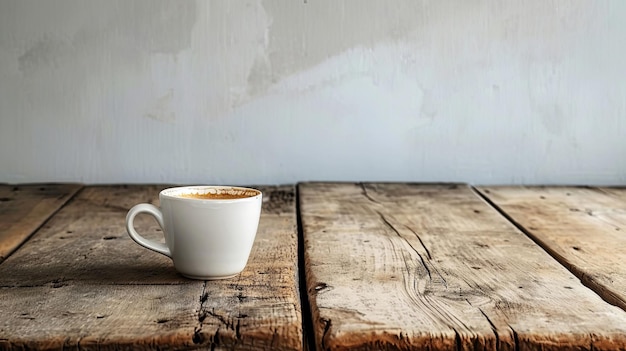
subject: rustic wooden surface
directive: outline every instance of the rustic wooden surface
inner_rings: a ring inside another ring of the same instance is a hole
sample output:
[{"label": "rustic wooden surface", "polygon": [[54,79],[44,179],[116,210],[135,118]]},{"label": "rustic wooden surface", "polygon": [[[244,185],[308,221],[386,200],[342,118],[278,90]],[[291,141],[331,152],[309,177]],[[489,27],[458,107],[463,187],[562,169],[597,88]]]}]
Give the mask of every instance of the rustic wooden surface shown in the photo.
[{"label": "rustic wooden surface", "polygon": [[77,184],[49,184],[27,185],[12,185],[0,184],[0,263],[25,241],[51,216],[73,196],[82,186]]},{"label": "rustic wooden surface", "polygon": [[480,187],[479,191],[526,231],[529,235],[592,289],[609,302],[626,309],[626,188],[553,187]]},{"label": "rustic wooden surface", "polygon": [[[142,202],[158,203],[158,192],[165,186],[149,186],[87,187],[42,227],[27,243],[0,265],[0,349],[46,348],[153,349],[174,349],[195,348],[256,350],[269,349],[302,350],[302,323],[298,290],[296,217],[293,187],[261,187],[265,197],[259,230],[248,266],[242,274],[229,280],[204,282],[186,279],[175,272],[169,258],[142,248],[127,237],[124,226],[126,213],[132,205]],[[162,240],[161,230],[151,216],[138,216],[135,225],[146,237]]]},{"label": "rustic wooden surface", "polygon": [[466,186],[458,185],[368,184],[327,184],[299,184],[301,217],[303,227],[307,288],[318,349],[329,350],[365,349],[492,350],[551,350],[578,349],[605,350],[626,348],[626,312],[604,301]]}]

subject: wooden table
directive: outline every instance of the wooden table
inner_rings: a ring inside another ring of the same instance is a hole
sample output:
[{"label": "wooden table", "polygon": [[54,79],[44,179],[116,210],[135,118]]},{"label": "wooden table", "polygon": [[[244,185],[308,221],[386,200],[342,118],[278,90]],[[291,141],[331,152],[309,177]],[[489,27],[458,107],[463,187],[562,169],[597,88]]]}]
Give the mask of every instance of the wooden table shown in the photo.
[{"label": "wooden table", "polygon": [[[131,206],[142,201],[158,204],[158,192],[167,185],[91,186],[69,184],[0,185],[0,349],[95,349],[336,350],[626,350],[626,189],[579,187],[474,187],[458,184],[360,183],[305,183],[294,186],[260,187],[264,194],[263,212],[254,248],[245,271],[233,279],[217,281],[192,281],[177,274],[169,259],[139,247],[125,234],[125,214]],[[140,232],[160,241],[162,232],[151,217],[141,216],[135,221]]]}]

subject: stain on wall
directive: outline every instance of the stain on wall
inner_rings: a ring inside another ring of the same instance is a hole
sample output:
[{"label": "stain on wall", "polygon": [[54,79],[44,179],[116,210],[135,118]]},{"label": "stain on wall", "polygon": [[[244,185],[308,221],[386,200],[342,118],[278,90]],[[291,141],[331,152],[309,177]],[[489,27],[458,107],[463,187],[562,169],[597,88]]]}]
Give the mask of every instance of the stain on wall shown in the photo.
[{"label": "stain on wall", "polygon": [[252,95],[266,90],[268,86],[280,80],[281,78],[314,66],[344,52],[357,47],[370,47],[382,42],[399,40],[424,23],[426,5],[421,1],[389,3],[374,1],[365,6],[359,1],[352,0],[335,3],[326,1],[294,2],[262,1],[262,5],[270,19],[268,28],[266,48],[249,73],[249,91]]}]

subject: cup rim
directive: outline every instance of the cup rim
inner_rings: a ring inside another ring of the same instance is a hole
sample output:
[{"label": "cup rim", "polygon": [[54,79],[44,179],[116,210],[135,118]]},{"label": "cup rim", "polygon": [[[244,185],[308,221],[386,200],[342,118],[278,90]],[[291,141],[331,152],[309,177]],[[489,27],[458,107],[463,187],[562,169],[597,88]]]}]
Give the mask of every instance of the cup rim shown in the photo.
[{"label": "cup rim", "polygon": [[[179,201],[194,202],[206,202],[215,203],[224,202],[228,203],[246,201],[252,201],[262,196],[262,191],[253,188],[227,185],[189,185],[187,186],[179,186],[167,188],[160,191],[159,196],[161,198],[165,198]],[[225,190],[230,190],[248,192],[254,192],[255,195],[245,197],[230,199],[205,199],[186,197],[176,195],[191,190],[197,190],[201,191],[206,189]]]}]

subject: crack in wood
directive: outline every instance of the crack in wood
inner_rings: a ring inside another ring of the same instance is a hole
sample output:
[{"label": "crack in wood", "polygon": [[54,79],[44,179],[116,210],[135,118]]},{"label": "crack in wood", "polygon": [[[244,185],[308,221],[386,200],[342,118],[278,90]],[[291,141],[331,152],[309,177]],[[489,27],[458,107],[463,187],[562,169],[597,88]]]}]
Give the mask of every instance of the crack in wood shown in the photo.
[{"label": "crack in wood", "polygon": [[426,252],[427,256],[429,260],[432,260],[432,258],[431,254],[429,250],[422,240],[419,234],[410,227],[407,225],[405,225],[406,228],[414,234]]},{"label": "crack in wood", "polygon": [[237,321],[235,327],[235,332],[236,338],[237,340],[241,340],[240,325],[240,319],[237,319]]},{"label": "crack in wood", "polygon": [[205,281],[202,286],[202,291],[199,298],[200,306],[198,312],[198,321],[199,325],[196,327],[194,327],[194,332],[192,336],[192,342],[195,344],[200,344],[204,343],[205,339],[204,335],[201,333],[204,321],[207,315],[204,310],[204,306],[208,298],[208,293],[206,290],[207,282]]},{"label": "crack in wood", "polygon": [[230,319],[225,316],[215,312],[215,309],[209,310],[205,310],[203,305],[203,310],[199,317],[200,327],[196,329],[194,336],[194,340],[199,340],[201,344],[207,339],[201,333],[202,327],[207,317],[210,316],[216,319],[220,324],[214,334],[210,339],[211,345],[211,349],[214,349],[220,345],[220,338],[219,331],[223,325],[228,330],[234,331],[236,340],[238,341],[242,340],[241,325],[241,319],[249,316],[241,313],[234,319]]},{"label": "crack in wood", "polygon": [[485,318],[489,324],[495,336],[495,345],[496,351],[500,351],[500,346],[499,335],[497,329],[495,325],[485,312],[479,307],[477,308],[480,312]]},{"label": "crack in wood", "polygon": [[332,320],[328,319],[321,318],[320,320],[324,325],[323,331],[321,339],[321,348],[322,350],[326,350],[330,349],[328,345],[327,344],[327,340],[329,339],[330,335],[330,331],[332,324]]},{"label": "crack in wood", "polygon": [[230,321],[225,317],[217,313],[215,313],[214,309],[211,311],[206,311],[206,312],[209,316],[213,317],[223,324],[227,329],[235,331],[235,327],[232,322],[233,321]]},{"label": "crack in wood", "polygon": [[[409,275],[404,275],[405,280],[404,284],[407,291],[412,290],[419,294],[416,296],[409,296],[409,298],[417,304],[421,304],[432,303],[427,296],[424,295],[424,292],[420,292],[417,279],[410,279]],[[383,223],[384,223],[413,249],[420,258],[422,264],[428,274],[429,279],[432,283],[432,274],[421,254],[408,242],[381,212],[376,211],[380,217]],[[471,330],[464,322],[455,316],[449,314],[435,305],[431,305],[432,308],[436,310],[437,314],[447,319],[455,320],[460,326],[466,330]],[[411,272],[411,267],[405,255],[401,255],[408,273]],[[402,251],[398,251],[392,240],[391,243],[394,248],[394,253],[398,252],[402,253]],[[438,272],[436,273],[442,278],[445,288],[447,288],[447,284]],[[409,280],[412,280],[412,289],[408,289],[409,284]]]},{"label": "crack in wood", "polygon": [[220,344],[220,337],[219,335],[220,327],[218,327],[215,332],[211,339],[211,346],[210,350],[213,351],[214,351],[216,347]]},{"label": "crack in wood", "polygon": [[203,334],[200,332],[202,331],[201,327],[194,327],[194,332],[192,336],[192,342],[195,344],[200,344],[204,343],[205,339]]},{"label": "crack in wood", "polygon": [[360,186],[362,190],[362,195],[370,201],[376,204],[380,204],[381,203],[371,197],[368,192],[366,188],[364,183],[359,183]]},{"label": "crack in wood", "polygon": [[458,331],[454,328],[452,328],[455,334],[455,345],[456,351],[462,351],[463,349],[462,344],[462,340],[460,335]]},{"label": "crack in wood", "polygon": [[[400,238],[417,254],[420,259],[420,260],[428,275],[430,281],[431,280],[432,282],[432,275],[430,269],[427,265],[423,257],[415,247],[407,240],[401,234],[393,224],[391,224],[387,218],[381,212],[377,211],[375,212],[379,215],[381,219],[386,225],[388,227]],[[409,268],[407,264],[407,269]]]},{"label": "crack in wood", "polygon": [[593,339],[594,335],[592,334],[589,335],[590,339],[590,344],[589,349],[590,351],[594,351],[595,349],[594,342],[593,344]]},{"label": "crack in wood", "polygon": [[514,351],[520,351],[520,346],[518,333],[513,329],[511,325],[508,325],[509,328],[513,334],[514,340]]},{"label": "crack in wood", "polygon": [[278,345],[279,336],[277,328],[273,328],[272,331],[272,338],[270,344],[270,345],[272,348],[276,348]]},{"label": "crack in wood", "polygon": [[[408,242],[381,212],[376,211],[379,215],[382,221],[405,242],[407,243],[420,258],[422,265],[425,269],[431,282],[432,282],[432,274],[421,254]],[[416,296],[409,296],[416,304],[425,303],[428,299],[428,297],[424,295],[424,292],[420,292],[417,279],[412,279],[412,290],[419,294]],[[461,326],[467,330],[470,330],[467,325],[455,316],[450,315],[436,306],[431,306],[436,310],[438,314],[448,319],[453,319]],[[405,255],[401,251],[397,250],[392,240],[391,243],[394,248],[394,252],[400,252],[402,255],[402,259],[408,272],[411,272],[411,267]],[[409,282],[410,278],[408,275],[404,275],[404,285],[408,293],[409,291]],[[442,278],[445,288],[447,288],[447,283],[438,272],[436,273]],[[421,294],[422,298],[419,297]]]}]

